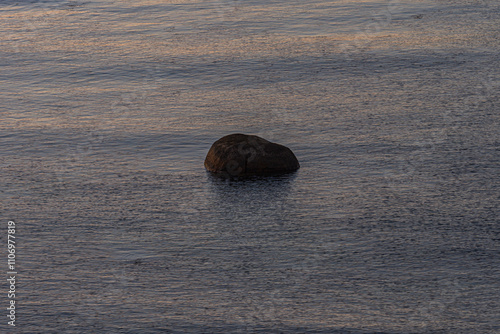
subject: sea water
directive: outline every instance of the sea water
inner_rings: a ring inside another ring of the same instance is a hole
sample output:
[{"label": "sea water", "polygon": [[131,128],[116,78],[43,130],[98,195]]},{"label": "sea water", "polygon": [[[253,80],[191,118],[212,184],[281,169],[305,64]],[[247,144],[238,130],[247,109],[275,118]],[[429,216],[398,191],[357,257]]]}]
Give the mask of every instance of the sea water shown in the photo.
[{"label": "sea water", "polygon": [[[500,333],[500,118],[499,114],[500,64],[500,5],[497,1],[317,0],[294,1],[160,0],[6,1],[0,3],[0,190],[4,263],[7,263],[7,221],[16,222],[16,328],[7,324],[8,295],[2,295],[2,332],[31,333]],[[251,133],[292,148],[302,167],[292,175],[246,180],[216,178],[204,171],[203,162],[211,143],[228,133]]]}]

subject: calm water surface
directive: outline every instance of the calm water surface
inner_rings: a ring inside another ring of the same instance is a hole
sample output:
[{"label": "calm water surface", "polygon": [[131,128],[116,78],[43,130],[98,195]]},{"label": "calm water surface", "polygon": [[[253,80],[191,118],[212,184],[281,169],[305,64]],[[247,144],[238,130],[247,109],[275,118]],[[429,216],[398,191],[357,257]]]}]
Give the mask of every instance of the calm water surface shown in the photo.
[{"label": "calm water surface", "polygon": [[[4,310],[2,332],[38,333],[500,333],[500,118],[499,114],[500,64],[500,4],[495,1],[344,1],[154,1],[7,1],[0,3],[0,191],[2,226],[14,219],[17,225],[17,318],[15,331],[8,326]],[[296,174],[265,179],[237,180],[215,178],[205,172],[202,163],[211,144],[224,135],[236,132],[255,134],[291,147],[302,165]]]}]

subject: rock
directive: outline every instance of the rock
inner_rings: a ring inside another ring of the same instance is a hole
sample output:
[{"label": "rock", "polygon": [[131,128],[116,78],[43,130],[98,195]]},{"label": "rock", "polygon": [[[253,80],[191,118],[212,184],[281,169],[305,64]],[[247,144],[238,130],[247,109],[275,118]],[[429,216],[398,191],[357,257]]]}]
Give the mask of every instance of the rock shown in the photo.
[{"label": "rock", "polygon": [[232,176],[266,175],[292,172],[300,168],[298,160],[290,149],[284,146],[270,142],[257,136],[241,134],[232,134],[221,138],[214,143],[207,154],[204,165],[209,172],[228,174]]}]

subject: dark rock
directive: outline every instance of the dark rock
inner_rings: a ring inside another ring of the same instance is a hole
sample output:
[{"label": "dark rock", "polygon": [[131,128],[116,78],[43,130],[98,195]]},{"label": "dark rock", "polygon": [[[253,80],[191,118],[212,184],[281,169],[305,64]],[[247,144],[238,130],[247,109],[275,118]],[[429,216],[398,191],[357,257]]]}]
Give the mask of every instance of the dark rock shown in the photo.
[{"label": "dark rock", "polygon": [[230,134],[216,141],[209,150],[204,163],[206,169],[211,172],[228,174],[234,176],[267,175],[286,173],[296,171],[300,166],[298,160],[290,149],[282,145],[276,144],[254,135],[236,134]]}]

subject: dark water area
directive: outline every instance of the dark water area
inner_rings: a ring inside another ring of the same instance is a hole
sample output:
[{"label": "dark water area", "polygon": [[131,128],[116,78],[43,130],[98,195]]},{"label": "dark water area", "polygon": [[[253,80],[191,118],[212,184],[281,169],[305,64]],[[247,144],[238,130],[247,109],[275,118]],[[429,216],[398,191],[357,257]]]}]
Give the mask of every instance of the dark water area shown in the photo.
[{"label": "dark water area", "polygon": [[[500,5],[494,1],[270,1],[11,1],[0,3],[0,190],[3,255],[7,277],[7,221],[16,222],[16,327],[9,326],[5,307],[0,331],[8,333],[500,333],[500,186],[499,41]],[[264,178],[234,179],[215,177],[204,170],[203,162],[212,142],[229,133],[254,134],[290,147],[302,165],[296,173]],[[0,299],[0,306],[8,307],[7,292]]]}]

